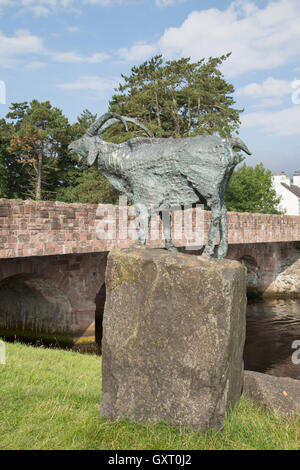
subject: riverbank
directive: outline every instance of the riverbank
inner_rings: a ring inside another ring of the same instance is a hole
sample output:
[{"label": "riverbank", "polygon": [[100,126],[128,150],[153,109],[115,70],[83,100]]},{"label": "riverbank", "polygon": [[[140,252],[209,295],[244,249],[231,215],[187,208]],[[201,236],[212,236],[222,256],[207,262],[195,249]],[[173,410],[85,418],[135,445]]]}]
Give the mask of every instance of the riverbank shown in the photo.
[{"label": "riverbank", "polygon": [[298,449],[300,437],[300,419],[285,419],[264,411],[243,396],[232,413],[226,418],[223,431],[217,432],[200,433],[175,429],[163,424],[153,425],[134,424],[123,421],[119,423],[111,423],[99,418],[99,409],[101,397],[101,357],[56,349],[37,348],[17,343],[6,343],[6,365],[0,365],[1,402],[0,407],[0,449],[110,449],[114,450],[127,449],[183,450],[204,449]]}]

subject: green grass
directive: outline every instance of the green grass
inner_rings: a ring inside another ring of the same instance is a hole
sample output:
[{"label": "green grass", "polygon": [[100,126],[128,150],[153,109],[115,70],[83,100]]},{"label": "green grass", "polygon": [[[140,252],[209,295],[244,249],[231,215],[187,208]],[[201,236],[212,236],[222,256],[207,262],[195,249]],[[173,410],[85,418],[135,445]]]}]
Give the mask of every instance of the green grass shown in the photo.
[{"label": "green grass", "polygon": [[27,345],[6,343],[7,358],[6,365],[0,365],[0,449],[105,449],[120,450],[131,449],[178,450],[207,449],[299,449],[300,437],[300,419],[287,420],[266,412],[244,397],[227,417],[222,431],[202,433],[172,428],[166,424],[148,425],[125,422],[111,423],[99,417],[99,409],[101,394],[101,358],[94,355],[86,355],[69,351],[31,347]]}]

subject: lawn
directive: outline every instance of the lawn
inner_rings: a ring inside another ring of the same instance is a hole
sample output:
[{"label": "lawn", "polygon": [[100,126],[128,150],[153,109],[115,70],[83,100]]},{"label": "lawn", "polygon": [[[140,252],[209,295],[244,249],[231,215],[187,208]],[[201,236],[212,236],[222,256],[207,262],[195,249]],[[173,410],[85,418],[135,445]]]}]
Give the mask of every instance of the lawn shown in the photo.
[{"label": "lawn", "polygon": [[100,449],[123,450],[127,449],[180,450],[205,449],[299,449],[300,437],[300,419],[289,420],[267,413],[243,396],[232,413],[228,415],[222,431],[202,433],[172,428],[166,424],[148,425],[125,422],[111,423],[99,417],[99,408],[101,396],[101,357],[63,350],[39,348],[17,343],[6,343],[7,360],[5,365],[0,365],[1,400],[0,405],[0,449]]}]

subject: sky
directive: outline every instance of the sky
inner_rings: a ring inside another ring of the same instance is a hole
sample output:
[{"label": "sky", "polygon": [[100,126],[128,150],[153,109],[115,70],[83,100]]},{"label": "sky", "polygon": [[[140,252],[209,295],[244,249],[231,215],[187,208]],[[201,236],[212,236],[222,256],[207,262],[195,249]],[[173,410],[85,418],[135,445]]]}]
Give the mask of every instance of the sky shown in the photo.
[{"label": "sky", "polygon": [[167,60],[190,56],[192,61],[233,52],[222,68],[225,78],[235,86],[236,108],[243,108],[239,137],[243,139],[253,155],[246,158],[247,165],[261,163],[275,174],[284,171],[291,176],[300,167],[300,0],[73,0],[0,0],[0,118],[6,116],[10,103],[37,100],[43,101],[50,100],[51,104],[60,108],[72,123],[85,108],[99,115],[107,111],[109,101],[116,86],[122,81],[121,74],[130,75],[131,67],[138,65],[156,54],[162,54]]}]

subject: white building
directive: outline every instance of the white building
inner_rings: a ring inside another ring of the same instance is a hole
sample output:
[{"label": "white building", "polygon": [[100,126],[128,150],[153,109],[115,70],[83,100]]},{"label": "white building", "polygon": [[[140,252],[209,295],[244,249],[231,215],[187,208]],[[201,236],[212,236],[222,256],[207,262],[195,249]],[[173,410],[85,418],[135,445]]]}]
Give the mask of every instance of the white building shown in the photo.
[{"label": "white building", "polygon": [[275,189],[278,196],[281,196],[281,201],[278,207],[278,209],[288,215],[300,215],[300,172],[295,172],[292,180],[283,172],[279,175],[273,175],[273,185]]}]

